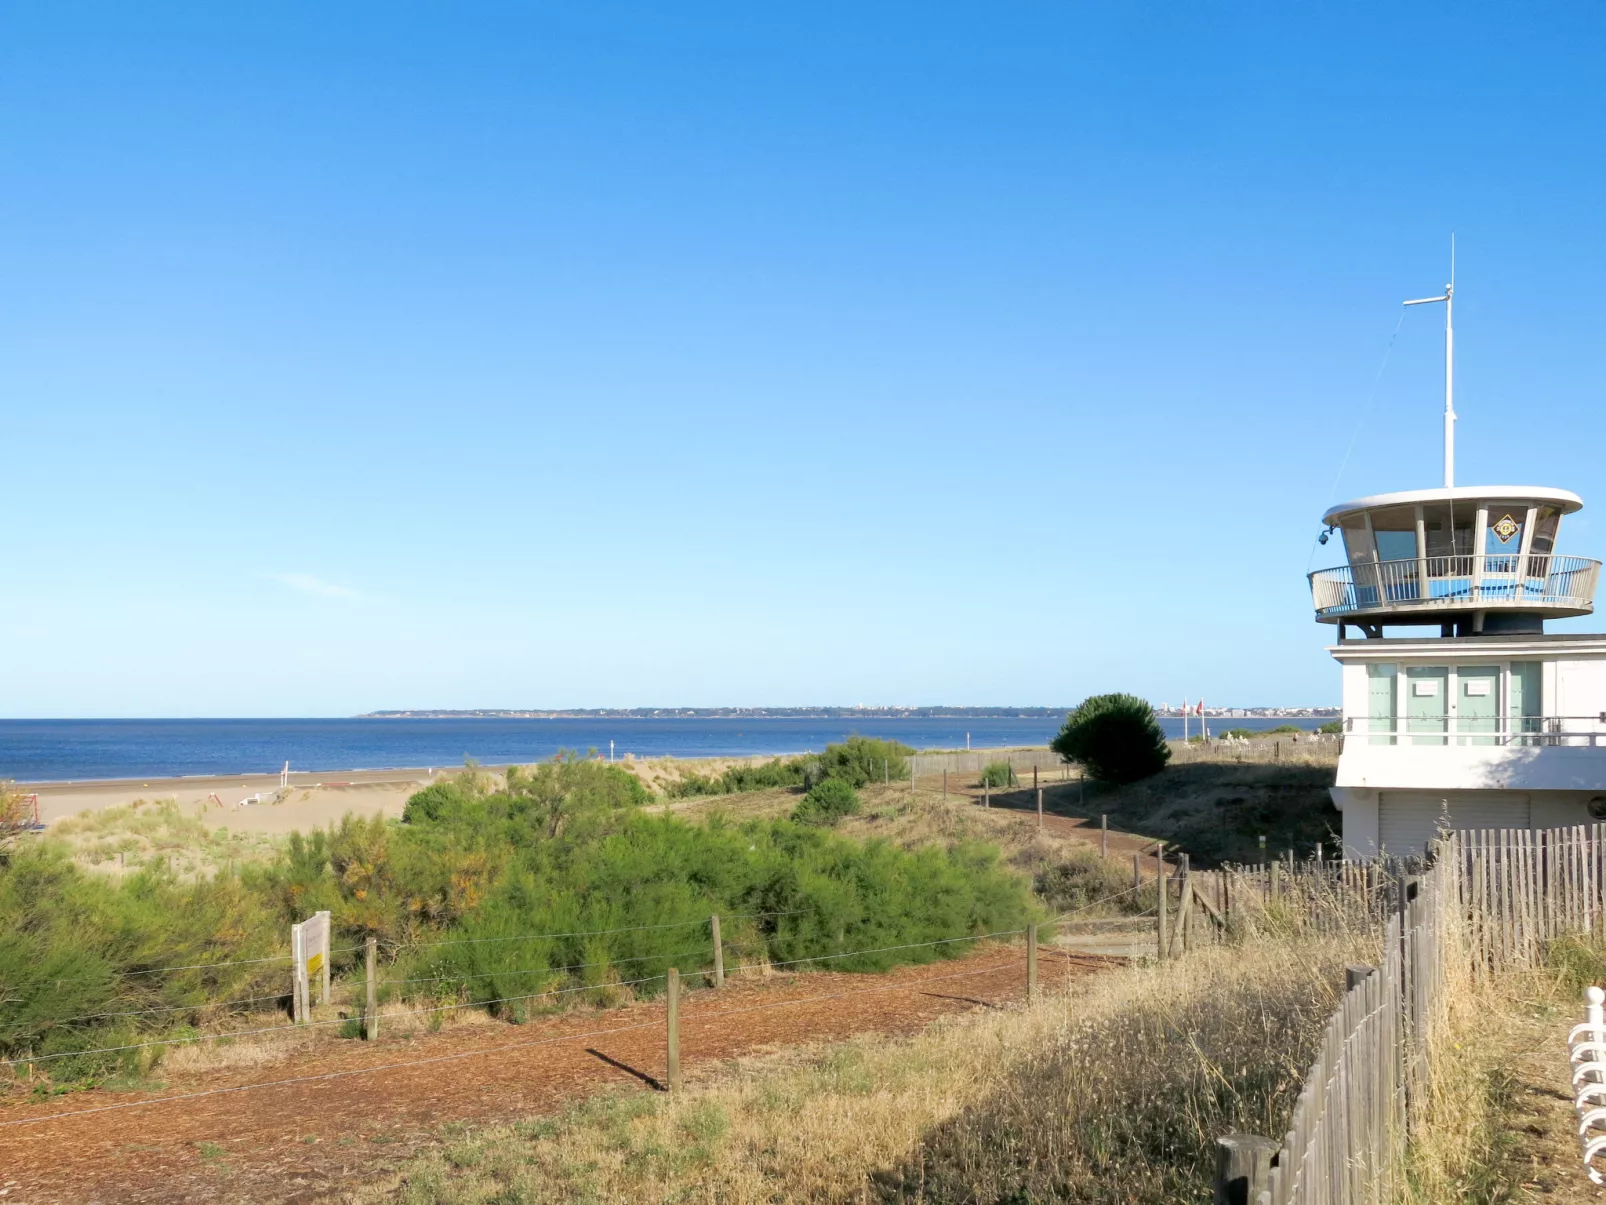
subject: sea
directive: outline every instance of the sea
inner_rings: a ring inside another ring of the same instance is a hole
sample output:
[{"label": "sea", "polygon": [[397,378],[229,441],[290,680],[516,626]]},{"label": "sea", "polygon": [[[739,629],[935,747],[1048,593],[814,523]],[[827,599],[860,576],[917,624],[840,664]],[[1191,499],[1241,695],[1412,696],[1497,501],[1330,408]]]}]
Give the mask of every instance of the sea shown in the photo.
[{"label": "sea", "polygon": [[[460,765],[467,757],[488,765],[545,760],[563,750],[643,757],[788,755],[819,750],[852,734],[896,739],[917,749],[954,749],[1047,744],[1059,728],[1058,717],[849,718],[405,718],[0,720],[0,780],[34,782],[277,773],[287,760],[293,771],[352,771]],[[1211,719],[1214,732],[1232,727],[1260,730],[1287,722],[1311,730],[1321,719]],[[1182,719],[1160,720],[1168,736],[1181,737]]]}]

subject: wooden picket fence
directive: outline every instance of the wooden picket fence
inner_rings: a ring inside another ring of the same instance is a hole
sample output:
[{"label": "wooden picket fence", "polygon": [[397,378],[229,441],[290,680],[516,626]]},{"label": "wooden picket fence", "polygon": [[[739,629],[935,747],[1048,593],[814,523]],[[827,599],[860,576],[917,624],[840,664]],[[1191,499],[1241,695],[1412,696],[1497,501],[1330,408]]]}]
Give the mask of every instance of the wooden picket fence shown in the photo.
[{"label": "wooden picket fence", "polygon": [[1341,868],[1317,862],[1235,870],[1243,882],[1239,895],[1300,909],[1359,908],[1382,919],[1383,953],[1379,967],[1351,967],[1345,997],[1330,1021],[1281,1143],[1230,1134],[1222,1143],[1222,1198],[1258,1205],[1379,1205],[1394,1198],[1406,1149],[1432,1087],[1429,1050],[1445,1015],[1447,975],[1459,965],[1475,976],[1536,966],[1556,938],[1598,931],[1606,914],[1606,825],[1543,830],[1453,832],[1432,843],[1422,862],[1355,864]]}]

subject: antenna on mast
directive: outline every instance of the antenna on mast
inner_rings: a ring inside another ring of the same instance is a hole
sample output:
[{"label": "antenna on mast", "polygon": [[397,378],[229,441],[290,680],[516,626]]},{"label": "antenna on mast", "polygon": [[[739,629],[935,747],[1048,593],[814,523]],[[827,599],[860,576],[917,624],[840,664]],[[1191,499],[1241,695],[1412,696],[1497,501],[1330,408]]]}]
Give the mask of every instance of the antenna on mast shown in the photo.
[{"label": "antenna on mast", "polygon": [[1455,235],[1451,234],[1450,281],[1445,287],[1445,293],[1440,296],[1404,301],[1406,306],[1442,302],[1446,304],[1444,441],[1444,484],[1447,489],[1454,486],[1454,425],[1456,417],[1453,407],[1453,301],[1455,266]]}]

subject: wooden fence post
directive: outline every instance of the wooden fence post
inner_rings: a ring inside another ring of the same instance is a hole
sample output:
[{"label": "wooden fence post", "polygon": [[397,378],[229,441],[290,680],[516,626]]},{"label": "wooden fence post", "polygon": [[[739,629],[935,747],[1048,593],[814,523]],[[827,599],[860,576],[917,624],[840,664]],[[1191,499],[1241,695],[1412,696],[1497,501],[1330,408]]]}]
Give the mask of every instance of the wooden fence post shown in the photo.
[{"label": "wooden fence post", "polygon": [[1282,864],[1280,860],[1272,863],[1270,870],[1270,895],[1272,903],[1279,903],[1281,896],[1281,876]]},{"label": "wooden fence post", "polygon": [[1039,775],[1037,763],[1034,756],[1033,773],[1033,787],[1035,791],[1039,788]]},{"label": "wooden fence post", "polygon": [[1038,827],[1041,831],[1044,826],[1044,795],[1043,788],[1036,788],[1036,797],[1038,821]]},{"label": "wooden fence post", "polygon": [[1109,857],[1107,814],[1101,814],[1101,856],[1105,858]]},{"label": "wooden fence post", "polygon": [[713,947],[713,959],[714,963],[713,980],[713,985],[716,989],[724,987],[724,971],[723,954],[721,938],[720,919],[718,915],[714,913],[711,917],[711,935]]},{"label": "wooden fence post", "polygon": [[1271,1161],[1278,1148],[1273,1140],[1255,1134],[1233,1133],[1217,1139],[1217,1169],[1213,1205],[1257,1205],[1261,1194],[1270,1187]]},{"label": "wooden fence post", "polygon": [[1157,919],[1158,961],[1164,961],[1167,955],[1167,918],[1168,888],[1166,880],[1162,843],[1157,847],[1156,854],[1158,868],[1157,879],[1157,896],[1158,900]]},{"label": "wooden fence post", "polygon": [[292,1018],[294,1024],[304,1024],[307,1020],[308,1003],[306,989],[306,975],[302,924],[296,923],[291,926],[292,992]]},{"label": "wooden fence post", "polygon": [[369,1041],[376,1040],[378,1032],[377,988],[376,977],[377,948],[377,936],[369,935],[366,940],[365,961],[366,984],[365,1001],[365,1039]]},{"label": "wooden fence post", "polygon": [[1035,1002],[1039,996],[1038,979],[1038,955],[1037,924],[1033,922],[1027,925],[1027,987],[1029,1000]]},{"label": "wooden fence post", "polygon": [[983,800],[984,808],[990,808],[990,783],[987,777],[984,768],[982,777],[983,795]]},{"label": "wooden fence post", "polygon": [[1189,919],[1192,908],[1192,884],[1190,872],[1190,856],[1185,853],[1180,856],[1179,872],[1180,876],[1178,908],[1172,943],[1172,956],[1176,957],[1186,952],[1189,935]]},{"label": "wooden fence post", "polygon": [[667,973],[667,1087],[670,1092],[678,1092],[681,1088],[681,1076],[679,1050],[679,1007],[680,981],[678,969],[670,968]]}]

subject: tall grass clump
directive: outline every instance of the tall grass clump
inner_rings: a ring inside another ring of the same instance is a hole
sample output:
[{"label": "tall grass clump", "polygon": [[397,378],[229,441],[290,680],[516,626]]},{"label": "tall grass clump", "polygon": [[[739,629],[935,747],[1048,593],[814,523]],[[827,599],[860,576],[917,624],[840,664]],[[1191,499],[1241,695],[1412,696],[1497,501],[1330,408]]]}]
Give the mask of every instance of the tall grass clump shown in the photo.
[{"label": "tall grass clump", "polygon": [[1010,1069],[984,1097],[925,1136],[917,1151],[880,1180],[883,1201],[963,1201],[991,1205],[1020,1201],[1069,1200],[1096,1205],[1140,1205],[1209,1199],[1219,1136],[1235,1129],[1271,1135],[1283,1133],[1327,1019],[1340,1000],[1346,943],[1282,941],[1208,950],[1155,970],[1147,991],[1130,995],[1118,1006],[1073,1019]]}]

